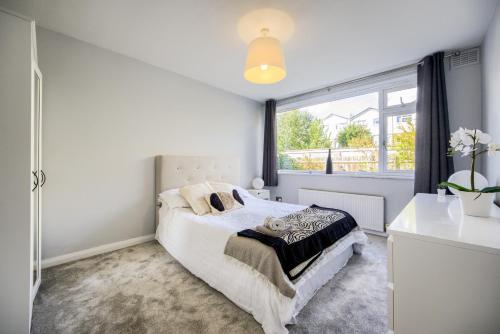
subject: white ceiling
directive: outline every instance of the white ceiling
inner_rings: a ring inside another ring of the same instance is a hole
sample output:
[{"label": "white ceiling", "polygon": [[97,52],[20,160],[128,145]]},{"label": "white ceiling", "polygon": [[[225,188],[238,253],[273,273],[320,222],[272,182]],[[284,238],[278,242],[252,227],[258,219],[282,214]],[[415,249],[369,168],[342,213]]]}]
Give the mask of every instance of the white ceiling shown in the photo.
[{"label": "white ceiling", "polygon": [[[313,0],[144,0],[0,0],[0,5],[17,11],[36,19],[38,25],[140,60],[240,95],[260,101],[270,98],[280,98],[410,63],[432,52],[480,45],[498,0]],[[276,8],[289,14],[295,22],[295,33],[284,45],[288,76],[281,82],[271,85],[254,85],[243,80],[243,70],[246,54],[246,45],[238,35],[238,20],[250,11],[262,8]]]}]

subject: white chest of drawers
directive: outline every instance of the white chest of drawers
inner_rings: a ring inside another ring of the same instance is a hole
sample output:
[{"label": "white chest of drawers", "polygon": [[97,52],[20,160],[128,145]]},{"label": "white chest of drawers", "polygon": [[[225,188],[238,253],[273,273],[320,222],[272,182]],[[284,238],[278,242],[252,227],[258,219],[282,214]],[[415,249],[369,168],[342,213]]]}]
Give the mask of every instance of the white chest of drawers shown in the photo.
[{"label": "white chest of drawers", "polygon": [[417,194],[388,228],[388,329],[397,334],[437,334],[500,333],[500,210],[495,207],[490,218],[462,216],[459,199],[449,196],[443,201],[437,201],[437,195]]}]

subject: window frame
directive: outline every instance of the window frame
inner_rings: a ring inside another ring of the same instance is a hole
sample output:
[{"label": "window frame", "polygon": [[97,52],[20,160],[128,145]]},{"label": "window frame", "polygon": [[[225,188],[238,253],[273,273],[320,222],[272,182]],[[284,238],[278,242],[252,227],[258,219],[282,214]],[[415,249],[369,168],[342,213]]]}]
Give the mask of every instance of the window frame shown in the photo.
[{"label": "window frame", "polygon": [[[412,71],[408,73],[398,73],[382,79],[348,85],[344,88],[332,91],[328,94],[314,95],[309,98],[303,98],[293,102],[283,105],[277,106],[277,114],[314,105],[372,93],[378,93],[379,113],[379,117],[378,170],[377,172],[349,172],[337,171],[333,174],[340,175],[345,175],[369,177],[413,178],[414,170],[389,170],[387,165],[388,163],[388,150],[386,145],[387,137],[387,121],[389,116],[398,116],[416,113],[416,101],[411,103],[401,105],[387,106],[387,94],[391,92],[417,87],[417,80],[416,71]],[[282,174],[319,174],[318,171],[308,170],[299,170],[279,169],[278,172]]]}]

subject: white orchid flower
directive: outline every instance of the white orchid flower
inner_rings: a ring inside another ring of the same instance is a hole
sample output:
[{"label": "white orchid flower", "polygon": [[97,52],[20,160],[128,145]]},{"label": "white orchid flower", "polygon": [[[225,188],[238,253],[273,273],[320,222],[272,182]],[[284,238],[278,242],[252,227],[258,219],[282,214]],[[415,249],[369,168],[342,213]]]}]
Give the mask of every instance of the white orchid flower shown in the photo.
[{"label": "white orchid flower", "polygon": [[477,131],[481,131],[477,129],[472,129],[464,128],[464,133],[474,136],[477,132]]},{"label": "white orchid flower", "polygon": [[463,138],[466,132],[466,129],[465,129],[461,127],[459,127],[459,129],[454,133],[452,134],[455,136],[461,139]]},{"label": "white orchid flower", "polygon": [[475,130],[465,129],[460,133],[462,141],[464,145],[473,145],[475,142],[474,138],[475,136]]},{"label": "white orchid flower", "polygon": [[489,143],[488,146],[488,156],[492,156],[495,155],[496,151],[499,150],[500,150],[500,146],[496,145],[498,144],[493,143]]},{"label": "white orchid flower", "polygon": [[450,145],[453,149],[454,148],[458,147],[461,141],[461,139],[457,134],[456,136],[455,133],[451,136],[450,141]]},{"label": "white orchid flower", "polygon": [[462,155],[462,157],[468,156],[473,150],[472,149],[470,146],[464,146],[462,150],[461,149]]},{"label": "white orchid flower", "polygon": [[477,139],[478,137],[478,142],[482,144],[489,144],[491,142],[492,138],[489,134],[485,133],[482,132],[478,130]]},{"label": "white orchid flower", "polygon": [[[461,152],[463,156],[469,156],[473,151],[480,152],[488,151],[488,154],[491,155],[495,152],[500,150],[500,145],[493,144],[490,146],[492,138],[489,134],[485,133],[478,129],[470,129],[459,127],[455,132],[451,134],[450,141],[451,152]],[[485,145],[489,145],[487,149],[482,148],[480,144]]]},{"label": "white orchid flower", "polygon": [[469,136],[470,135],[465,135],[462,140],[462,141],[465,146],[469,146],[474,144],[474,140],[473,137]]},{"label": "white orchid flower", "polygon": [[463,138],[466,136],[466,133],[464,128],[460,127],[458,130],[451,134],[450,142],[450,146],[453,147],[455,147],[462,143]]}]

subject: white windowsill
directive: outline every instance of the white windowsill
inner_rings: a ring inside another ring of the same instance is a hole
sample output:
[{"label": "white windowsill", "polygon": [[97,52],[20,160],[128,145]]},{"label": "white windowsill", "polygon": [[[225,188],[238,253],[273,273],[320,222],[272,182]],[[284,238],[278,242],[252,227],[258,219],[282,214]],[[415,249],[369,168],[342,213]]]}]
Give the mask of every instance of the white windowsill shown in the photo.
[{"label": "white windowsill", "polygon": [[364,178],[387,179],[412,180],[414,180],[414,173],[391,173],[369,172],[334,172],[331,174],[325,174],[324,172],[316,171],[310,171],[288,170],[278,170],[278,174],[289,175],[303,175],[312,176],[335,177],[355,177]]}]

